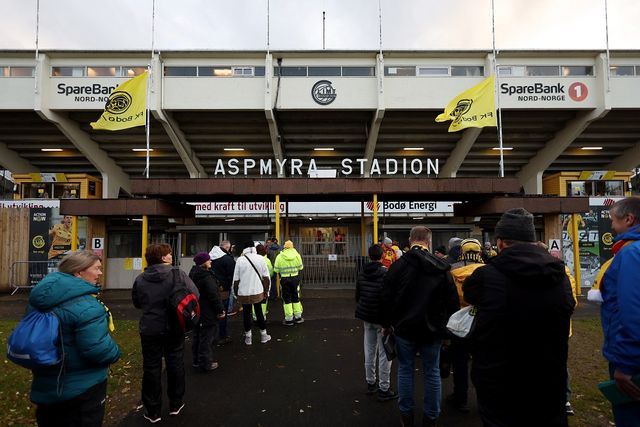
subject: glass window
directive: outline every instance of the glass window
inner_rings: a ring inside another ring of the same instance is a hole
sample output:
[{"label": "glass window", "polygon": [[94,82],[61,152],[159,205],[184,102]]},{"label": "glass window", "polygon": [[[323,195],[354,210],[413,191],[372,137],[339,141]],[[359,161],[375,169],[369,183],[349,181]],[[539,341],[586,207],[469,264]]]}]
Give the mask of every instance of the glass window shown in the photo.
[{"label": "glass window", "polygon": [[498,74],[501,76],[525,76],[525,74],[526,70],[524,66],[502,66],[498,67]]},{"label": "glass window", "polygon": [[140,75],[147,71],[147,67],[137,66],[124,66],[122,67],[121,68],[121,76],[128,77],[132,77]]},{"label": "glass window", "polygon": [[233,75],[236,76],[245,77],[249,77],[253,76],[253,67],[245,66],[247,67],[233,67]]},{"label": "glass window", "polygon": [[400,66],[394,67],[390,66],[385,68],[385,76],[416,76],[416,66]]},{"label": "glass window", "polygon": [[233,69],[229,66],[210,66],[212,67],[206,66],[208,67],[198,67],[198,75],[201,77],[229,77],[233,76]]},{"label": "glass window", "polygon": [[375,67],[366,67],[349,66],[345,67],[342,67],[342,76],[356,76],[375,77]]},{"label": "glass window", "polygon": [[185,238],[186,236],[186,253],[183,255],[192,257],[197,253],[203,251],[208,252],[211,248],[213,244],[218,245],[220,237],[220,232],[213,232],[204,231],[200,232],[187,232]]},{"label": "glass window", "polygon": [[101,77],[106,76],[104,77],[117,76],[119,73],[119,67],[93,67],[89,66],[91,67],[87,67],[87,73],[88,77]]},{"label": "glass window", "polygon": [[52,188],[51,184],[47,183],[23,183],[22,186],[22,197],[34,199],[39,198],[50,198]]},{"label": "glass window", "polygon": [[635,66],[635,68],[636,76],[640,76],[640,66]]},{"label": "glass window", "polygon": [[52,67],[52,76],[59,77],[85,77],[85,67]]},{"label": "glass window", "polygon": [[54,191],[53,198],[65,199],[80,198],[80,184],[64,183],[62,184],[54,184]]},{"label": "glass window", "polygon": [[593,76],[593,66],[562,66],[562,76]]},{"label": "glass window", "polygon": [[140,257],[142,244],[141,241],[141,235],[140,231],[131,232],[127,231],[110,231],[108,234],[109,243],[108,248],[108,258],[125,258]]},{"label": "glass window", "polygon": [[484,66],[451,66],[451,76],[484,76]]},{"label": "glass window", "polygon": [[527,66],[526,68],[527,76],[559,76],[559,66]]},{"label": "glass window", "polygon": [[254,76],[265,76],[265,67],[263,66],[258,66],[254,67]]},{"label": "glass window", "polygon": [[197,67],[193,66],[185,67],[175,67],[165,67],[165,76],[174,77],[193,77],[197,76]]},{"label": "glass window", "polygon": [[337,66],[338,67],[313,67],[309,66],[308,69],[308,76],[341,76],[341,67]]},{"label": "glass window", "polygon": [[7,77],[10,75],[9,72],[10,71],[8,66],[4,66],[0,67],[0,77]]},{"label": "glass window", "polygon": [[423,76],[448,76],[449,74],[449,68],[447,67],[418,67],[418,75]]},{"label": "glass window", "polygon": [[35,74],[35,68],[33,67],[17,67],[13,66],[11,67],[10,68],[10,73],[11,77],[33,77]]},{"label": "glass window", "polygon": [[610,70],[612,76],[633,76],[634,74],[634,66],[612,66],[611,65]]},{"label": "glass window", "polygon": [[585,185],[585,181],[574,181],[568,183],[568,192],[570,196],[582,196],[586,195]]},{"label": "glass window", "polygon": [[290,76],[307,76],[307,67],[275,67],[274,70],[274,75],[278,77],[278,70],[281,70],[281,76],[289,77]]},{"label": "glass window", "polygon": [[624,196],[624,182],[622,181],[605,181],[605,196]]}]

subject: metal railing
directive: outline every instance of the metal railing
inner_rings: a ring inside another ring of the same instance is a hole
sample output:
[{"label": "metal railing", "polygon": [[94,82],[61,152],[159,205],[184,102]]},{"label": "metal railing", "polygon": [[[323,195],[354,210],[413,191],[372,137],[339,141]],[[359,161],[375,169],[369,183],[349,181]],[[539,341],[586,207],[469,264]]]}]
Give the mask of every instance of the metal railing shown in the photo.
[{"label": "metal railing", "polygon": [[12,290],[11,295],[15,294],[20,289],[31,289],[49,273],[53,271],[57,271],[57,265],[60,260],[54,260],[52,261],[16,261],[11,265],[10,278],[10,286]]},{"label": "metal railing", "polygon": [[353,236],[337,242],[325,241],[318,241],[313,238],[294,237],[292,241],[303,259],[304,269],[301,275],[302,285],[314,288],[332,288],[336,289],[345,288],[355,288],[357,276],[363,264],[363,258],[360,253],[361,249],[361,241],[359,236]]}]

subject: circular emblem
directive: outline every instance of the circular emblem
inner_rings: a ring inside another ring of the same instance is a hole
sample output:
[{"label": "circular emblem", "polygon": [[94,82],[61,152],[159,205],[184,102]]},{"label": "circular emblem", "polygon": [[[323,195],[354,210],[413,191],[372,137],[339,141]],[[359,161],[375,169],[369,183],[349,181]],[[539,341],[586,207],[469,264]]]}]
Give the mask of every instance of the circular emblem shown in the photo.
[{"label": "circular emblem", "polygon": [[312,97],[315,102],[321,105],[327,105],[332,103],[335,99],[337,95],[335,90],[333,87],[331,82],[327,80],[320,80],[313,85],[311,92]]},{"label": "circular emblem", "polygon": [[452,110],[451,115],[454,118],[453,123],[455,124],[459,122],[462,118],[462,116],[468,112],[472,106],[473,100],[469,99],[460,99],[457,104],[453,111]]},{"label": "circular emblem", "polygon": [[132,98],[127,92],[121,91],[116,91],[110,95],[105,107],[105,110],[113,114],[117,115],[126,112],[132,103]]},{"label": "circular emblem", "polygon": [[43,236],[41,235],[36,235],[32,240],[32,244],[34,248],[38,249],[42,249],[45,245],[45,240]]},{"label": "circular emblem", "polygon": [[571,99],[577,102],[583,101],[588,95],[588,87],[584,84],[579,82],[575,82],[569,86],[568,93]]},{"label": "circular emblem", "polygon": [[609,246],[613,244],[613,238],[612,233],[608,232],[602,235],[602,241],[605,245]]}]

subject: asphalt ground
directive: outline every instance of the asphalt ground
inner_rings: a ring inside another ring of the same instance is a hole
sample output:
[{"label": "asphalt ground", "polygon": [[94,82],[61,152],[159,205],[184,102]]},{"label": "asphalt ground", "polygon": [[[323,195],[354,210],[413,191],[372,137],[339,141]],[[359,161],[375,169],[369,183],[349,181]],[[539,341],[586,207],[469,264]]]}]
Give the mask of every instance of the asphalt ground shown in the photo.
[{"label": "asphalt ground", "polygon": [[[242,339],[242,323],[241,314],[229,318],[233,342],[216,349],[215,358],[221,366],[216,370],[206,374],[192,369],[190,341],[186,341],[184,358],[186,374],[185,408],[177,417],[169,416],[166,398],[164,403],[161,425],[172,426],[390,426],[400,425],[397,401],[378,402],[375,396],[367,396],[363,365],[362,322],[353,317],[355,306],[352,290],[315,290],[305,292],[303,299],[305,323],[290,327],[281,325],[283,316],[280,302],[271,303],[267,329],[273,340],[266,344],[259,344],[259,331],[254,327],[254,345],[246,346]],[[475,403],[474,389],[471,385],[469,399],[471,413],[461,414],[443,400],[440,426],[481,427]],[[103,298],[117,319],[137,319],[140,312],[130,305],[130,291],[107,291]],[[13,296],[0,296],[0,319],[16,319],[20,317],[26,303],[27,291]],[[416,424],[421,422],[422,377],[419,357],[416,361]],[[124,415],[120,427],[149,425],[141,413],[133,410]],[[576,316],[597,316],[597,306],[584,302],[576,312]],[[443,380],[443,398],[452,393],[452,377]],[[392,369],[392,389],[396,389],[396,367],[394,362]]]}]

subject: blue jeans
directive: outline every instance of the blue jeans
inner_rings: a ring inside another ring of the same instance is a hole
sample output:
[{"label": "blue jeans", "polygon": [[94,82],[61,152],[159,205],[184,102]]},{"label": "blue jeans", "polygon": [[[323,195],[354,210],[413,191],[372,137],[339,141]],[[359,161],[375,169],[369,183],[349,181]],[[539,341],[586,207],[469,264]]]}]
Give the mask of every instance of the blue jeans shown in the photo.
[{"label": "blue jeans", "polygon": [[[640,402],[632,402],[620,405],[612,405],[612,410],[615,422],[617,427],[637,427],[640,419]],[[613,375],[615,371],[615,366],[610,363],[609,366],[610,378],[613,379]]]},{"label": "blue jeans", "polygon": [[440,416],[441,384],[439,365],[439,359],[441,344],[440,340],[427,343],[419,343],[396,336],[396,349],[398,361],[398,380],[399,408],[402,413],[413,413],[415,405],[413,396],[414,386],[414,370],[416,354],[419,350],[422,362],[424,390],[423,395],[423,414],[432,420]]}]

